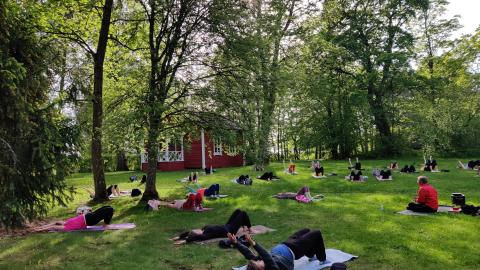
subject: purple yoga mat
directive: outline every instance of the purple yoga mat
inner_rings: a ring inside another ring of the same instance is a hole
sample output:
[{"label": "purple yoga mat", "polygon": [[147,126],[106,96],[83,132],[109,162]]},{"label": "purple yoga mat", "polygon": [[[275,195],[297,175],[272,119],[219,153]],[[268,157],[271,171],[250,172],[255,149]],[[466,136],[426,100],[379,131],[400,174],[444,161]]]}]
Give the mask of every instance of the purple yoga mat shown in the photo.
[{"label": "purple yoga mat", "polygon": [[70,232],[89,231],[99,231],[112,230],[131,229],[135,228],[137,226],[133,223],[125,223],[121,224],[110,224],[107,229],[101,225],[91,226],[87,226],[87,229],[68,231],[63,230],[55,231],[50,231],[53,232]]}]

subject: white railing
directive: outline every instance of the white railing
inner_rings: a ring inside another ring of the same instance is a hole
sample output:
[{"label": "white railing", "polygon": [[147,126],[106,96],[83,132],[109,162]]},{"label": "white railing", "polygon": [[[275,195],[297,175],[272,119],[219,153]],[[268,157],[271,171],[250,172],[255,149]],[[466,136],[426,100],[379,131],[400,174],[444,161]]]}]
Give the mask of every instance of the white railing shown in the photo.
[{"label": "white railing", "polygon": [[[158,154],[157,162],[169,162],[180,161],[184,161],[184,156],[183,151],[160,151]],[[144,152],[145,153],[141,153],[141,163],[148,163],[148,153]]]},{"label": "white railing", "polygon": [[158,155],[158,162],[167,162],[180,161],[184,161],[184,158],[183,151],[160,151]]}]

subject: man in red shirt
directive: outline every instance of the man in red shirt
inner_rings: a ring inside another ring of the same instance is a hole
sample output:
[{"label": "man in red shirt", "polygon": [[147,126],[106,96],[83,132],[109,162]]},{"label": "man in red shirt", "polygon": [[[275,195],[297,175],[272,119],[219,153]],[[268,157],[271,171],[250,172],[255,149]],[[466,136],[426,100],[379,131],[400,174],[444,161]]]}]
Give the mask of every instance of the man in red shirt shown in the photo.
[{"label": "man in red shirt", "polygon": [[428,184],[428,178],[425,176],[419,176],[417,180],[419,187],[416,198],[414,202],[409,203],[407,209],[416,212],[421,212],[430,213],[437,212],[438,206],[438,197],[437,192],[435,188]]}]

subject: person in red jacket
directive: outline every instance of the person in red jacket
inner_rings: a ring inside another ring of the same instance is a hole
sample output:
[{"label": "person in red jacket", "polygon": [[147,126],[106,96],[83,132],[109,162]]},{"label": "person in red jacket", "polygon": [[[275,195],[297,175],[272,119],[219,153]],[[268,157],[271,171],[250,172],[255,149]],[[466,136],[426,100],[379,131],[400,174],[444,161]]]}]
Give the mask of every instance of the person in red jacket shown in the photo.
[{"label": "person in red jacket", "polygon": [[417,180],[419,187],[416,198],[414,202],[409,203],[407,209],[415,212],[419,212],[430,213],[437,212],[438,206],[438,197],[437,192],[435,188],[428,184],[428,178],[425,176],[419,176]]}]

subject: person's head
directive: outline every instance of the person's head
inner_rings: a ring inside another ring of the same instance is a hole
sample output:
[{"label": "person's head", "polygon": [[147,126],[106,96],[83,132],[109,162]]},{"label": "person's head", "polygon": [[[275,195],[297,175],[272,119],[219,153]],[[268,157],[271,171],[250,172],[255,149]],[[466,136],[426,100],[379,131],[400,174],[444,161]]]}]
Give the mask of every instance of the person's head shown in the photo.
[{"label": "person's head", "polygon": [[419,185],[423,185],[428,183],[428,177],[426,176],[419,176],[417,179],[418,186]]},{"label": "person's head", "polygon": [[263,260],[254,261],[256,260],[250,260],[247,265],[247,270],[264,270],[265,268],[265,264]]}]

